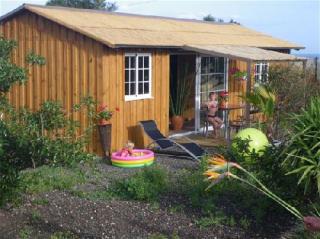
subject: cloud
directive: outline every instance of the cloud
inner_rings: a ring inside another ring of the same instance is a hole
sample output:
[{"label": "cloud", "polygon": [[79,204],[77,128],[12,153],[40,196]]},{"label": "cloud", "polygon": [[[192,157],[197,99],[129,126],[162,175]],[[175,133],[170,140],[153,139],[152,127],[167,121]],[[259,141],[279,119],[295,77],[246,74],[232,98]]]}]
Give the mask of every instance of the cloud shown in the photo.
[{"label": "cloud", "polygon": [[119,10],[122,11],[126,11],[126,12],[131,10],[137,6],[143,5],[151,3],[155,3],[157,1],[155,0],[134,0],[132,1],[119,1],[117,2],[119,7]]}]

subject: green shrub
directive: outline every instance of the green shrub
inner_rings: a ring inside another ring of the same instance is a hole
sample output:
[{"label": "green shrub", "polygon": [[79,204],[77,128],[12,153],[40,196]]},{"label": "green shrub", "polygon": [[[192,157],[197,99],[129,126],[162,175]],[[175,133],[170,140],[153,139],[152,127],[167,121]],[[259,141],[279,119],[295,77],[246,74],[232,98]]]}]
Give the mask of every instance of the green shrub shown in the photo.
[{"label": "green shrub", "polygon": [[320,89],[320,85],[318,81],[315,77],[313,68],[307,67],[305,72],[300,66],[293,64],[289,64],[288,66],[280,65],[275,65],[270,67],[268,80],[269,78],[270,85],[275,92],[277,96],[277,101],[275,119],[275,135],[277,139],[285,139],[287,135],[287,129],[291,129],[292,121],[288,117],[288,113],[296,113],[300,112],[301,108],[305,107],[309,103],[311,98],[319,95]]},{"label": "green shrub", "polygon": [[[13,198],[19,185],[19,171],[14,161],[14,158],[7,158],[4,151],[4,146],[8,144],[7,143],[0,135],[0,206],[2,205],[7,201]],[[0,123],[0,131],[2,131],[3,130]]]},{"label": "green shrub", "polygon": [[168,175],[166,171],[159,167],[154,166],[145,168],[141,171],[130,177],[121,181],[116,182],[115,186],[115,190],[118,195],[127,198],[136,200],[153,201],[157,199],[163,193],[167,191],[169,183],[168,179]]},{"label": "green shrub", "polygon": [[31,193],[31,194],[51,191],[56,189],[57,190],[67,190],[72,188],[73,186],[84,183],[86,179],[85,175],[81,171],[81,170],[77,168],[69,169],[70,168],[56,167],[43,166],[35,169],[24,171],[21,172],[21,184],[23,188],[26,193]]},{"label": "green shrub", "polygon": [[85,148],[91,136],[95,125],[96,115],[95,111],[97,104],[91,97],[83,97],[79,104],[74,105],[70,114],[85,109],[88,119],[88,126],[81,136],[77,135],[79,131],[79,122],[71,120],[71,116],[66,114],[60,102],[48,101],[43,103],[38,111],[31,111],[27,108],[21,107],[17,110],[8,102],[6,95],[12,86],[17,83],[22,84],[27,81],[28,67],[35,64],[43,66],[46,62],[44,58],[31,52],[26,56],[26,68],[16,66],[11,60],[12,52],[18,44],[14,41],[8,40],[0,36],[0,115],[6,117],[1,117],[0,124],[0,139],[1,143],[0,150],[0,204],[13,197],[13,193],[18,185],[19,177],[19,171],[26,168],[31,167],[35,168],[44,164],[53,165],[71,165],[77,162],[93,159],[93,156],[85,152]]},{"label": "green shrub", "polygon": [[11,107],[8,103],[2,102],[6,115],[6,119],[0,123],[6,131],[0,132],[0,135],[8,141],[7,145],[4,149],[5,153],[15,158],[21,168],[36,167],[44,164],[57,165],[71,165],[78,162],[94,159],[92,155],[85,152],[85,147],[89,141],[89,136],[91,135],[94,125],[92,115],[94,116],[92,111],[95,104],[91,97],[84,97],[79,105],[75,105],[74,111],[78,111],[82,109],[87,109],[87,114],[89,118],[89,126],[81,137],[75,136],[79,126],[78,122],[68,118],[59,102],[48,101],[43,103],[38,111],[32,112],[26,108],[22,108],[17,111]]},{"label": "green shrub", "polygon": [[320,195],[320,123],[320,97],[312,99],[309,105],[299,113],[291,115],[293,124],[292,127],[292,134],[288,144],[283,153],[286,157],[284,164],[289,175],[290,174],[296,174],[300,177],[297,183],[299,184],[303,184],[305,193],[312,193],[317,191]]}]

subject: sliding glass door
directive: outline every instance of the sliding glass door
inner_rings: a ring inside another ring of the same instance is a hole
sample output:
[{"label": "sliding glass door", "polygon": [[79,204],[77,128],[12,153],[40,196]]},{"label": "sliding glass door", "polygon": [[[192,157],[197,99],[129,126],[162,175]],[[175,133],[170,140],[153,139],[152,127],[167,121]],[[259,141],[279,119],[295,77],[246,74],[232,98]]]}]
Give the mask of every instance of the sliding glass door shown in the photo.
[{"label": "sliding glass door", "polygon": [[198,56],[196,62],[197,66],[196,85],[196,103],[195,101],[196,109],[196,114],[195,127],[198,131],[202,126],[203,120],[204,122],[203,115],[200,111],[201,106],[210,99],[208,97],[211,92],[217,92],[219,95],[219,92],[227,90],[227,66],[228,62],[226,58],[221,57],[207,56]]}]

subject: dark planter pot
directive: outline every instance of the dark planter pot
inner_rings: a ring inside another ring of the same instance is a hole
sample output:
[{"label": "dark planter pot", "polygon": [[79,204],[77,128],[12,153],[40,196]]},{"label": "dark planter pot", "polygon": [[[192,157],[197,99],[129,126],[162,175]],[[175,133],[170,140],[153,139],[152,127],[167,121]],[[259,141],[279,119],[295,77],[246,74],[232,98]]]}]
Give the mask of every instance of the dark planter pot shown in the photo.
[{"label": "dark planter pot", "polygon": [[183,116],[179,116],[175,115],[176,116],[172,116],[171,121],[173,130],[181,130],[183,126],[184,122],[184,118]]},{"label": "dark planter pot", "polygon": [[106,124],[104,125],[98,125],[98,129],[100,138],[101,145],[104,153],[104,158],[108,160],[110,163],[111,151],[111,139],[112,125],[110,124]]}]

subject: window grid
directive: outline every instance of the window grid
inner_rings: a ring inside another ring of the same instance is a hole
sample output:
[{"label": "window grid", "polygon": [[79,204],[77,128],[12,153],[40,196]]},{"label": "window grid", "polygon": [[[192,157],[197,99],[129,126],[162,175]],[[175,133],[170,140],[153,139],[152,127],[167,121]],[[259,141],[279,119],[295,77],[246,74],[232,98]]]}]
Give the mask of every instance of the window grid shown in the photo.
[{"label": "window grid", "polygon": [[269,74],[268,73],[269,67],[269,63],[266,63],[263,62],[255,64],[255,69],[254,73],[255,83],[258,84],[266,84],[268,82],[268,78]]},{"label": "window grid", "polygon": [[[126,54],[125,57],[125,100],[131,100],[149,98],[151,97],[151,54],[144,53],[142,54]],[[134,72],[134,75],[129,73]],[[134,64],[131,62],[134,61]]]}]

